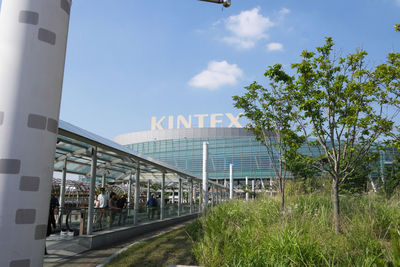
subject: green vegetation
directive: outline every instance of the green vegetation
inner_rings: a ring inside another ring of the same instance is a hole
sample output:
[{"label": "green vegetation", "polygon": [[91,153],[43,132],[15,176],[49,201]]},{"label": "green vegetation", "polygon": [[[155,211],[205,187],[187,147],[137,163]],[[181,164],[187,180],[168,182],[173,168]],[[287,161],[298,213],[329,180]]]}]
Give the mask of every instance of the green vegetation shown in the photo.
[{"label": "green vegetation", "polygon": [[[372,150],[381,139],[393,138],[396,123],[392,120],[398,111],[399,102],[400,53],[388,53],[387,62],[370,69],[367,63],[367,52],[361,50],[343,57],[338,57],[334,50],[333,38],[327,37],[324,45],[316,48],[314,52],[305,50],[301,54],[301,61],[291,65],[291,72],[285,70],[281,63],[270,66],[264,74],[269,84],[265,87],[255,82],[248,86],[243,96],[233,96],[234,106],[242,111],[242,116],[246,117],[250,122],[247,126],[266,147],[275,175],[279,179],[282,210],[284,206],[284,184],[287,170],[295,170],[298,174],[304,166],[310,170],[310,166],[330,177],[332,181],[333,220],[336,233],[341,233],[339,190],[353,190],[348,186],[339,187],[348,180],[352,180],[348,184],[357,184],[360,192],[365,182],[365,175],[356,174],[370,159]],[[292,159],[299,159],[302,164],[290,167]]]},{"label": "green vegetation", "polygon": [[[131,266],[165,266],[178,264],[193,265],[197,264],[191,251],[193,243],[186,233],[186,227],[181,228],[136,244],[113,259],[110,262],[107,266],[124,266],[122,267]],[[195,231],[191,230],[194,236]],[[189,229],[194,228],[191,225]]]},{"label": "green vegetation", "polygon": [[200,264],[206,266],[375,266],[397,266],[399,250],[399,240],[397,232],[400,226],[400,198],[388,199],[375,195],[341,196],[341,204],[342,234],[337,235],[331,223],[333,215],[332,203],[329,194],[310,194],[288,198],[284,216],[280,211],[280,200],[270,197],[264,197],[251,202],[237,201],[225,203],[211,210],[208,215],[192,226],[190,233],[198,239],[194,246],[194,253]]}]

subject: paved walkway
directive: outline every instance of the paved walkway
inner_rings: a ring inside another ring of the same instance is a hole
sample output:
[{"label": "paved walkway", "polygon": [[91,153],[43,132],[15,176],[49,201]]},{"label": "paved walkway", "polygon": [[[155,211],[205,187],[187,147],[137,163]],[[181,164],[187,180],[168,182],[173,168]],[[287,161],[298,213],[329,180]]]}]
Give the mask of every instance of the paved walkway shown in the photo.
[{"label": "paved walkway", "polygon": [[113,245],[108,247],[98,249],[90,250],[78,244],[79,237],[52,235],[46,239],[46,244],[49,255],[46,255],[44,259],[44,267],[57,266],[74,266],[85,267],[96,266],[101,263],[110,256],[125,247],[133,243],[151,238],[153,236],[182,227],[189,222],[185,222],[177,225],[161,229],[151,232],[145,233],[142,235]]}]

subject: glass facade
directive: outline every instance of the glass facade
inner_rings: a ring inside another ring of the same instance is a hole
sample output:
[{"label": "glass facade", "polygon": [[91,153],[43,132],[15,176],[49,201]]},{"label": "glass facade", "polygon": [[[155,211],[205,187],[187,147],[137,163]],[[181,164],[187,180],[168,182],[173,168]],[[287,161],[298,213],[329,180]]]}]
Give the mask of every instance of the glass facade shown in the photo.
[{"label": "glass facade", "polygon": [[198,177],[202,177],[202,164],[203,142],[208,142],[208,173],[209,179],[228,179],[230,164],[233,164],[233,175],[235,179],[245,178],[246,176],[250,178],[268,178],[274,175],[270,161],[268,158],[265,146],[256,141],[254,137],[246,136],[245,137],[189,138],[166,140],[158,140],[131,144],[126,146],[133,150],[159,160],[192,174]]},{"label": "glass facade", "polygon": [[[202,177],[202,164],[203,142],[208,142],[208,150],[209,154],[208,167],[208,173],[209,179],[229,179],[229,172],[230,164],[233,164],[233,175],[234,179],[245,179],[246,176],[250,179],[260,179],[273,178],[276,176],[273,169],[273,164],[279,165],[276,158],[271,161],[267,153],[266,147],[258,141],[257,141],[252,133],[242,128],[198,128],[196,129],[177,129],[154,131],[132,133],[119,136],[115,138],[117,142],[137,152],[166,163],[183,171],[191,174],[197,177]],[[393,151],[387,148],[386,150],[381,152],[377,161],[376,173],[382,172],[384,164],[391,164]],[[312,155],[324,154],[323,150],[317,146],[310,147]],[[300,153],[306,154],[310,154],[310,150],[305,146],[300,148]]]}]

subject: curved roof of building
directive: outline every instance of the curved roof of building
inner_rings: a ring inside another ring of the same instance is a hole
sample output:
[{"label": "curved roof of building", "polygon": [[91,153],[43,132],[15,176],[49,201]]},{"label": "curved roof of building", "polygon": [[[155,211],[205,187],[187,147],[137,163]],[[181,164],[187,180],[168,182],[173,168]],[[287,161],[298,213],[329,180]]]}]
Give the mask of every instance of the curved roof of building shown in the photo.
[{"label": "curved roof of building", "polygon": [[171,129],[149,131],[135,132],[119,135],[114,138],[114,141],[122,145],[154,141],[165,140],[181,139],[214,138],[243,137],[250,136],[254,136],[253,133],[243,128],[224,128],[193,128]]}]

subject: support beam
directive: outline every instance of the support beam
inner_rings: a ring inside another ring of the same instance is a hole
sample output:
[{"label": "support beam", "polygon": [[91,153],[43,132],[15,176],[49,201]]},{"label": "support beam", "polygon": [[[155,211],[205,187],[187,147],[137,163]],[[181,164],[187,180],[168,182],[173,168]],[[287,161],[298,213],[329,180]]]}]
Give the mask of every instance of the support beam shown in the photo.
[{"label": "support beam", "polygon": [[198,185],[199,191],[199,212],[202,212],[203,208],[204,198],[203,200],[203,195],[202,184],[199,183]]},{"label": "support beam", "polygon": [[178,215],[179,217],[182,213],[182,178],[179,177],[179,182],[178,197]]},{"label": "support beam", "polygon": [[161,193],[160,210],[161,208],[160,215],[160,219],[163,220],[165,219],[165,187],[165,172],[162,172],[161,189]]},{"label": "support beam", "polygon": [[87,235],[91,235],[92,233],[93,228],[94,208],[94,200],[95,188],[97,165],[97,147],[93,147],[92,152],[91,172],[90,183],[89,195],[88,204],[87,228]]},{"label": "support beam", "polygon": [[233,198],[233,164],[230,164],[230,184],[229,199],[232,200]]},{"label": "support beam", "polygon": [[253,178],[252,183],[252,199],[256,198],[255,197],[255,181]]},{"label": "support beam", "polygon": [[193,179],[190,179],[189,196],[190,213],[191,215],[193,212]]},{"label": "support beam", "polygon": [[211,204],[213,208],[214,206],[214,185],[211,185]]},{"label": "support beam", "polygon": [[248,177],[245,177],[245,186],[246,192],[245,197],[246,195],[246,200],[247,202],[249,197],[248,188]]},{"label": "support beam", "polygon": [[101,187],[104,188],[105,188],[105,184],[106,174],[107,170],[105,169],[104,169],[101,182]]},{"label": "support beam", "polygon": [[131,205],[132,191],[132,174],[131,174],[128,181],[128,201],[127,199],[128,203],[128,212]]},{"label": "support beam", "polygon": [[65,197],[66,185],[67,167],[67,160],[65,157],[64,162],[64,164],[62,172],[62,177],[60,189],[60,206],[59,213],[58,222],[61,228],[62,223],[62,219],[65,207]]},{"label": "support beam", "polygon": [[150,197],[150,180],[148,180],[147,183],[147,196],[146,201],[148,201]]},{"label": "support beam", "polygon": [[207,171],[208,163],[208,144],[207,142],[203,142],[203,164],[202,173],[203,183],[202,187],[203,197],[203,206],[202,208],[204,213],[208,212],[207,211],[208,199],[208,175]]},{"label": "support beam", "polygon": [[135,177],[135,192],[134,211],[134,225],[137,225],[138,221],[139,204],[140,190],[140,162],[137,162],[136,172]]}]

